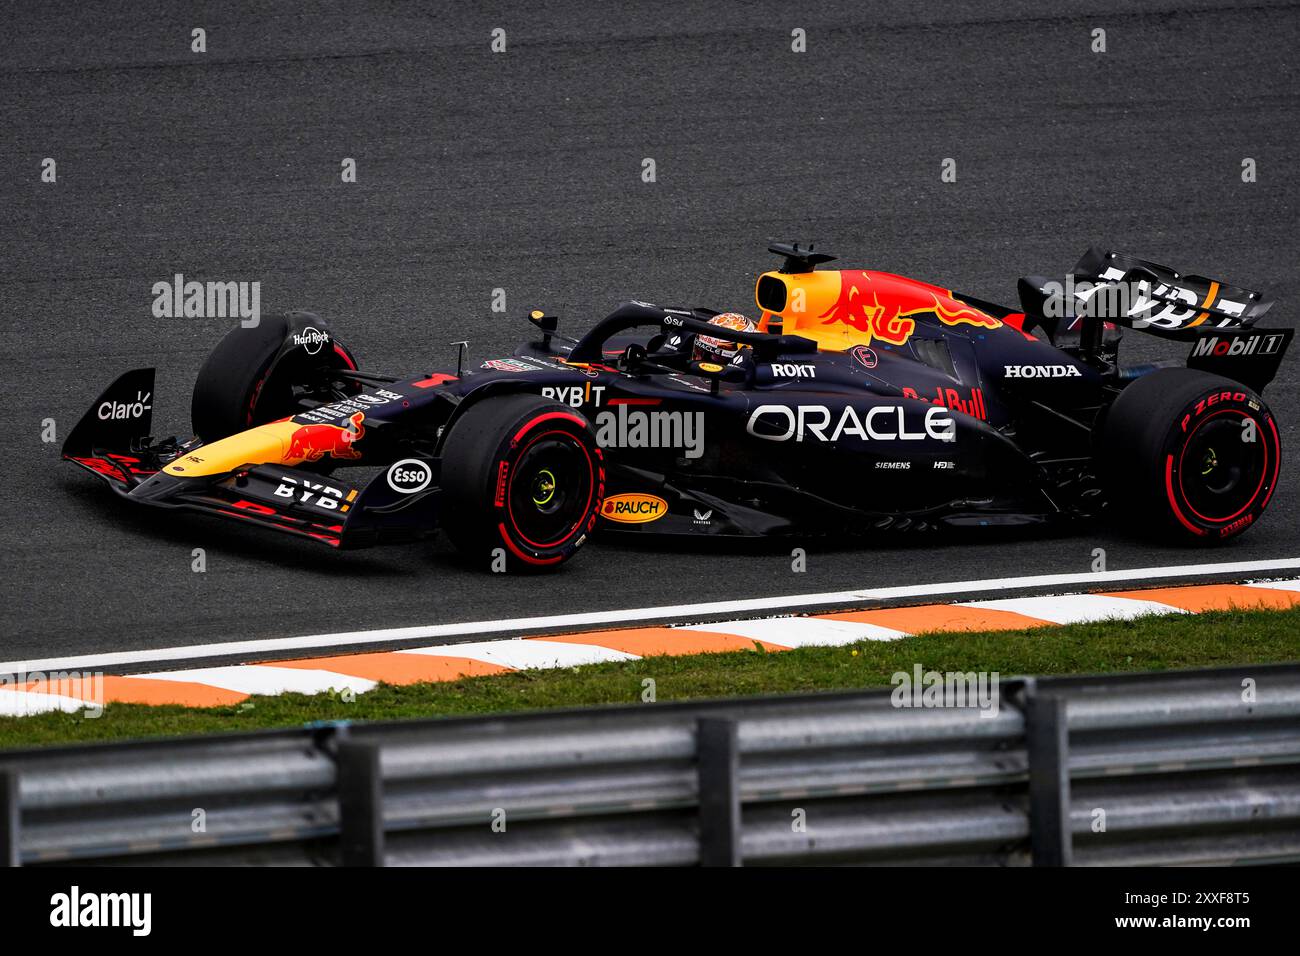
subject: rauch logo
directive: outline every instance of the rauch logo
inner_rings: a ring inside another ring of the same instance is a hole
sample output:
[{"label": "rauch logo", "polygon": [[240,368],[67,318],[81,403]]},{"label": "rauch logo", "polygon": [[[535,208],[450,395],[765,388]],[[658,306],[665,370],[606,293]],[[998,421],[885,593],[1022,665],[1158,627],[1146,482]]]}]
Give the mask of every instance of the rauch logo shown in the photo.
[{"label": "rauch logo", "polygon": [[667,514],[668,506],[665,500],[653,495],[634,493],[625,493],[606,498],[602,507],[601,516],[611,521],[622,523],[645,523],[657,520]]}]

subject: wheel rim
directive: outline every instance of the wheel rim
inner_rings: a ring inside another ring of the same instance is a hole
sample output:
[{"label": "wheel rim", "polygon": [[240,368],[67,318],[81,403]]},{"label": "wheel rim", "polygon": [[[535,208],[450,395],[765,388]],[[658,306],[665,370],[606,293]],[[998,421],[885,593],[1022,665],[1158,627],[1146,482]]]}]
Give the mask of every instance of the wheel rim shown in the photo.
[{"label": "wheel rim", "polygon": [[545,511],[550,507],[554,505],[558,486],[554,473],[550,469],[540,468],[533,478],[532,503],[541,511]]},{"label": "wheel rim", "polygon": [[[1270,463],[1270,452],[1263,426],[1242,411],[1227,410],[1211,416],[1198,424],[1186,441],[1180,458],[1179,485],[1188,507],[1200,520],[1219,523],[1234,519],[1248,509],[1261,494]],[[1244,440],[1253,431],[1253,440]]]},{"label": "wheel rim", "polygon": [[565,542],[579,530],[591,504],[593,489],[592,458],[580,440],[567,432],[554,431],[537,437],[525,447],[514,463],[508,494],[510,520],[517,534],[529,545],[538,549],[553,548]]}]

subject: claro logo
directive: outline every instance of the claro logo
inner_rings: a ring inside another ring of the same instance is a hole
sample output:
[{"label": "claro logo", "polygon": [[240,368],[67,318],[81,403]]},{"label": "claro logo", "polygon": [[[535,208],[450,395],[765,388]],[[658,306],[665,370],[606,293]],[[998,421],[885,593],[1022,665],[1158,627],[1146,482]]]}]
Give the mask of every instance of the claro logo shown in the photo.
[{"label": "claro logo", "polygon": [[142,393],[138,391],[136,402],[124,402],[104,401],[98,408],[98,419],[103,420],[117,420],[138,418],[142,417],[145,411],[151,409],[151,393]]},{"label": "claro logo", "polygon": [[754,410],[747,423],[747,431],[756,437],[772,441],[803,441],[809,435],[821,442],[835,442],[846,436],[875,441],[916,441],[930,439],[941,441],[956,441],[956,427],[946,408],[935,406],[926,410],[922,418],[914,413],[909,417],[901,405],[877,405],[863,411],[847,406],[837,415],[823,405],[761,405]]},{"label": "claro logo", "polygon": [[667,514],[668,506],[665,500],[653,495],[634,493],[625,493],[606,498],[602,506],[601,513],[603,517],[611,521],[622,523],[645,523],[657,520]]},{"label": "claro logo", "polygon": [[394,491],[405,494],[412,494],[425,490],[431,483],[433,479],[432,469],[427,462],[416,459],[403,459],[391,465],[387,473],[387,482]]}]

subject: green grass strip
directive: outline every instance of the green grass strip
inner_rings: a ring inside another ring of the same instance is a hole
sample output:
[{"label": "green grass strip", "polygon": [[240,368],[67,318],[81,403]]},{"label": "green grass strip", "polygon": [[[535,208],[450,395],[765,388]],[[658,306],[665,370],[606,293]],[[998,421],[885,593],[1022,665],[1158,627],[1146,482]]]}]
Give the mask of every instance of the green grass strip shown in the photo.
[{"label": "green grass strip", "polygon": [[891,642],[866,641],[841,647],[804,648],[774,653],[755,651],[652,658],[571,668],[528,671],[405,686],[382,685],[349,701],[333,694],[255,697],[239,705],[209,708],[112,704],[96,719],[60,713],[0,719],[0,748],[295,726],[319,720],[367,720],[503,713],[530,709],[641,702],[651,681],[656,701],[865,688],[888,685],[891,675],[921,665],[925,670],[998,672],[1002,675],[1106,673],[1281,662],[1300,659],[1300,608],[1282,611],[1250,610],[1159,616],[1014,631],[924,634]]}]

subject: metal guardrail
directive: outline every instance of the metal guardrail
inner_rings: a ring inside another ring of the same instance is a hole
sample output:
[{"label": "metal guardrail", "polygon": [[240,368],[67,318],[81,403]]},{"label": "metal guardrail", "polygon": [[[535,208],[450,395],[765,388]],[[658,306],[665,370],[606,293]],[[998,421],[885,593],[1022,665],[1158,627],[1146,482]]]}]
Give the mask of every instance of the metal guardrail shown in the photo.
[{"label": "metal guardrail", "polygon": [[499,717],[311,727],[296,730],[0,753],[0,861],[30,865],[50,862],[371,865],[513,865],[905,863],[1022,865],[1280,862],[1300,860],[1300,664],[1093,678],[1004,680],[996,716],[958,708],[900,709],[881,691],[542,712]]}]

